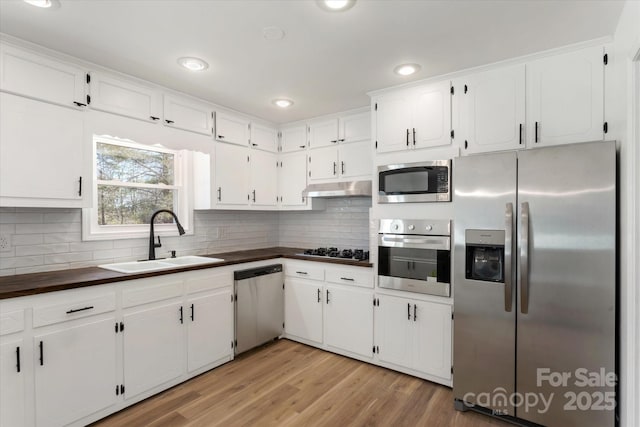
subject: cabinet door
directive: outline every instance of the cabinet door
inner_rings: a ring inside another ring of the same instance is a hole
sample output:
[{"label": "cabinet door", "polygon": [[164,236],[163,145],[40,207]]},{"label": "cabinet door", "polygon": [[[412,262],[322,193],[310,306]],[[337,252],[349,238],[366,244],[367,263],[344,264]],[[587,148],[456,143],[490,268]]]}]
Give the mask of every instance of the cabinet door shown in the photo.
[{"label": "cabinet door", "polygon": [[412,112],[412,125],[411,134],[415,130],[415,135],[411,135],[412,145],[416,148],[424,148],[447,145],[451,143],[451,98],[450,89],[451,85],[449,81],[444,81],[415,89],[412,102],[413,107]]},{"label": "cabinet door", "polygon": [[216,188],[216,203],[222,205],[248,205],[249,167],[249,150],[244,147],[235,146],[230,144],[216,143],[215,170]]},{"label": "cabinet door", "polygon": [[551,145],[598,140],[603,139],[604,105],[604,68],[602,47],[592,47],[535,61],[527,65],[527,103],[528,140],[529,146]]},{"label": "cabinet door", "polygon": [[26,51],[2,44],[0,48],[1,62],[0,73],[0,90],[35,98],[67,106],[73,106],[77,103],[86,105],[86,75],[83,70],[73,65],[62,62]]},{"label": "cabinet door", "polygon": [[164,98],[164,121],[165,125],[206,135],[212,135],[212,110],[205,105],[197,103],[186,99],[165,95]]},{"label": "cabinet door", "polygon": [[323,339],[323,319],[322,314],[324,298],[322,294],[322,282],[316,282],[292,278],[287,278],[285,289],[285,330],[286,334],[321,344]]},{"label": "cabinet door", "polygon": [[338,151],[338,147],[331,146],[309,151],[309,181],[315,181],[330,180],[337,179],[339,174]]},{"label": "cabinet door", "polygon": [[413,332],[413,356],[412,369],[447,379],[451,378],[452,354],[451,356],[452,340],[451,306],[443,304],[424,302],[414,302],[415,318]]},{"label": "cabinet door", "polygon": [[315,148],[327,146],[338,143],[338,119],[331,119],[322,121],[309,124],[309,145],[311,148]]},{"label": "cabinet door", "polygon": [[185,309],[185,320],[188,324],[187,333],[187,345],[188,371],[191,372],[224,358],[232,358],[233,350],[230,344],[233,339],[233,304],[231,298],[231,288],[225,288],[210,294],[188,299]]},{"label": "cabinet door", "polygon": [[462,100],[461,122],[465,128],[456,131],[461,131],[458,140],[466,140],[468,144],[461,146],[465,153],[472,153],[516,149],[524,145],[525,105],[525,65],[517,65],[476,74],[461,80],[465,83],[457,84],[455,96]]},{"label": "cabinet door", "polygon": [[325,343],[330,346],[367,357],[372,357],[373,337],[373,292],[332,285],[325,285],[325,297],[326,301],[324,317],[325,321],[324,325]]},{"label": "cabinet door", "polygon": [[251,150],[250,159],[250,190],[251,204],[254,206],[277,206],[277,155],[274,153],[264,152],[256,150]]},{"label": "cabinet door", "polygon": [[299,125],[290,127],[282,128],[280,132],[280,144],[282,152],[288,152],[302,150],[307,148],[307,129],[306,125]]},{"label": "cabinet door", "polygon": [[187,320],[188,312],[180,312],[183,307],[180,301],[168,304],[146,308],[129,313],[124,316],[124,373],[125,395],[127,399],[131,398],[174,379],[183,374],[185,353],[184,332],[183,322]]},{"label": "cabinet door", "polygon": [[383,295],[379,295],[379,305],[376,309],[375,322],[375,328],[376,334],[375,343],[379,350],[379,360],[394,364],[411,369],[413,360],[412,349],[412,317],[413,309],[411,300]]},{"label": "cabinet door", "polygon": [[377,149],[378,152],[386,152],[404,150],[408,148],[412,137],[410,134],[411,122],[411,98],[407,92],[402,92],[386,95],[378,98],[376,102],[377,108],[375,113]]},{"label": "cabinet door", "polygon": [[341,117],[339,120],[339,142],[344,142],[346,143],[362,141],[371,139],[371,114],[368,110],[367,112]]},{"label": "cabinet door", "polygon": [[251,139],[251,143],[252,147],[262,150],[265,150],[271,152],[276,152],[278,147],[277,146],[277,133],[276,129],[258,124],[252,122],[250,127]]},{"label": "cabinet door", "polygon": [[116,400],[115,387],[117,379],[116,364],[116,336],[114,332],[115,316],[104,320],[92,321],[73,327],[63,326],[54,332],[34,336],[35,368],[35,398],[36,426],[50,425],[60,426],[68,424],[115,404]]},{"label": "cabinet door", "polygon": [[91,108],[139,119],[150,121],[159,121],[161,113],[161,104],[159,92],[151,88],[129,82],[94,72],[91,76]]},{"label": "cabinet door", "polygon": [[307,202],[305,197],[302,196],[302,191],[306,188],[307,178],[307,156],[305,152],[297,152],[295,153],[281,155],[278,183],[279,187],[280,202],[281,206],[305,206]]},{"label": "cabinet door", "polygon": [[216,112],[215,117],[216,123],[215,134],[215,138],[220,141],[244,146],[248,146],[250,138],[249,131],[249,121],[242,117],[219,112]]},{"label": "cabinet door", "polygon": [[342,144],[339,146],[340,176],[344,178],[361,177],[371,179],[373,163],[372,158],[372,149],[370,145],[370,141],[366,140],[361,142],[346,144]]},{"label": "cabinet door", "polygon": [[90,202],[89,198],[83,196],[90,180],[84,173],[85,167],[85,145],[92,143],[83,139],[83,113],[74,109],[61,107],[8,94],[0,93],[0,197],[9,199],[2,205],[17,206],[86,207]]},{"label": "cabinet door", "polygon": [[0,345],[0,426],[22,426],[26,425],[25,412],[25,388],[26,382],[25,378],[26,372],[30,371],[31,364],[27,360],[22,339],[17,339]]}]

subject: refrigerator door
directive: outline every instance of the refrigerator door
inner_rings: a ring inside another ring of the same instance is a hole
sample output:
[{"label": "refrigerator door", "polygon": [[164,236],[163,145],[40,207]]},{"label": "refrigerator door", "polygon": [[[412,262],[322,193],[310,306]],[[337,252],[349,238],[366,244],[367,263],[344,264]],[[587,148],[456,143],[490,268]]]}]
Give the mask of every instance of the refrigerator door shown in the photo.
[{"label": "refrigerator door", "polygon": [[[514,415],[514,408],[507,400],[515,390],[515,308],[513,242],[515,220],[517,164],[516,152],[456,158],[454,166],[455,200],[456,205],[454,223],[454,373],[453,390],[455,399],[489,408],[497,413]],[[490,235],[504,243],[504,279],[497,281],[468,279],[466,264],[467,259],[477,262],[472,253],[468,258],[467,243],[482,241],[484,235]]]},{"label": "refrigerator door", "polygon": [[[520,405],[516,410],[517,417],[550,427],[581,426],[605,427],[614,425],[614,389],[611,376],[615,372],[616,266],[616,155],[614,142],[599,142],[526,151],[518,153],[518,302],[516,391],[533,402],[533,396],[551,400],[549,407],[540,401],[537,405]],[[588,376],[593,382],[582,381]]]}]

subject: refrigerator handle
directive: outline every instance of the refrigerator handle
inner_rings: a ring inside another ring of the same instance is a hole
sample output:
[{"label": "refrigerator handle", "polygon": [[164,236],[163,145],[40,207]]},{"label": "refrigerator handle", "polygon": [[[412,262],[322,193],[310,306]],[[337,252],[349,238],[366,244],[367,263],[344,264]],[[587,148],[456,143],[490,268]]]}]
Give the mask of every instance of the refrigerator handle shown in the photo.
[{"label": "refrigerator handle", "polygon": [[506,312],[511,312],[512,308],[513,291],[512,274],[512,247],[513,225],[513,203],[507,203],[505,213],[505,244],[504,255],[505,259],[504,274],[504,307]]},{"label": "refrigerator handle", "polygon": [[529,209],[529,203],[524,201],[521,205],[521,230],[520,253],[520,284],[521,306],[521,313],[526,314],[528,313],[529,298],[529,216],[530,218]]}]

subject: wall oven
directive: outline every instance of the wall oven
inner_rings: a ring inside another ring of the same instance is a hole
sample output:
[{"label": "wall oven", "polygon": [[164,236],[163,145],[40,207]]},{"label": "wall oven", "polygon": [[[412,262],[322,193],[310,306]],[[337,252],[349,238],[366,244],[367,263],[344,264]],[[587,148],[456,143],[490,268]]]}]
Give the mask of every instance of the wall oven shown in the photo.
[{"label": "wall oven", "polygon": [[378,166],[378,178],[379,184],[378,203],[436,202],[451,202],[451,160],[436,160],[423,162]]},{"label": "wall oven", "polygon": [[417,220],[383,219],[380,222],[378,241],[378,287],[449,297],[450,293],[450,275],[451,271],[450,248],[450,220]]}]

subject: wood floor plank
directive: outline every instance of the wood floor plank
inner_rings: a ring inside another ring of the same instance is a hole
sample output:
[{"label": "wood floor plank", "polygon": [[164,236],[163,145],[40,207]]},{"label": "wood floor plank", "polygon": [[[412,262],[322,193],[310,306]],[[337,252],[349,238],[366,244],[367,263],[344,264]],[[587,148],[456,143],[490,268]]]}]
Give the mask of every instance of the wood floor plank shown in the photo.
[{"label": "wood floor plank", "polygon": [[473,412],[460,413],[454,410],[452,392],[449,388],[407,375],[323,351],[287,340],[280,340],[261,348],[244,354],[235,360],[137,404],[96,423],[92,427],[148,426],[161,427],[263,426],[291,427],[306,426],[400,427],[404,426],[447,427],[505,427],[511,424]]}]

